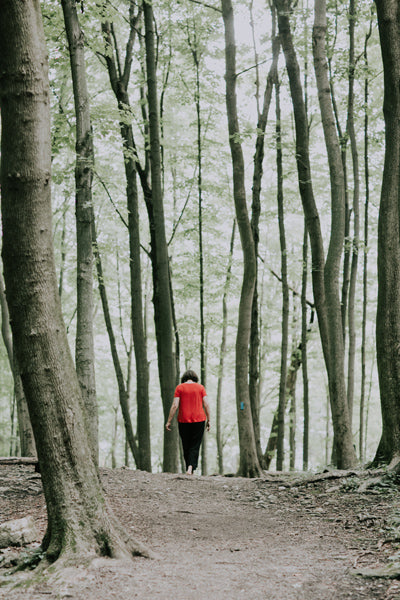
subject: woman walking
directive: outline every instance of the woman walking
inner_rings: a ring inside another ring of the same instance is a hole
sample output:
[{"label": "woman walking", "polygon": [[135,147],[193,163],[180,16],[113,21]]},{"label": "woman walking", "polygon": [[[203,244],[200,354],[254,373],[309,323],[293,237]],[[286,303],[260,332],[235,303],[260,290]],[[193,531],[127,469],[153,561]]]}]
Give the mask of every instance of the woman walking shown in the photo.
[{"label": "woman walking", "polygon": [[182,442],[184,456],[186,467],[186,474],[192,475],[197,467],[200,448],[205,428],[209,431],[210,427],[210,412],[205,387],[198,382],[198,375],[192,370],[187,370],[182,376],[180,385],[176,387],[172,404],[166,425],[167,432],[171,430],[171,422],[179,407],[178,418],[178,422],[179,432]]}]

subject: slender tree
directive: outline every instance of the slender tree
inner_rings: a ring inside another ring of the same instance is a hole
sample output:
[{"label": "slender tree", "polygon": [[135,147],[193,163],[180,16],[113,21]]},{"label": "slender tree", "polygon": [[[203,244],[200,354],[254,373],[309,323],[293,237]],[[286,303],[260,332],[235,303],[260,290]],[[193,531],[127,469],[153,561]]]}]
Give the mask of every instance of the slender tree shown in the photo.
[{"label": "slender tree", "polygon": [[301,298],[301,311],[302,315],[301,320],[302,324],[301,329],[301,358],[302,368],[303,390],[303,471],[308,470],[309,458],[309,442],[310,420],[309,394],[308,375],[307,337],[307,304],[306,297],[308,274],[308,234],[305,219],[304,221],[304,228],[302,252],[302,275]]},{"label": "slender tree", "polygon": [[378,299],[376,325],[377,362],[379,378],[383,429],[379,446],[374,461],[399,463],[400,459],[400,357],[399,350],[400,328],[400,254],[399,211],[400,187],[400,4],[395,0],[376,0],[377,13],[384,73],[384,99],[383,108],[385,123],[385,156],[379,213],[378,238]]},{"label": "slender tree", "polygon": [[64,326],[56,278],[52,235],[51,184],[50,113],[47,55],[39,1],[35,0],[19,3],[9,0],[1,0],[2,18],[0,22],[0,103],[2,123],[1,154],[1,170],[4,274],[16,353],[35,438],[47,508],[48,524],[42,547],[45,558],[51,562],[59,559],[61,565],[100,555],[127,557],[131,551],[140,552],[130,541],[131,549],[125,544],[126,534],[113,514],[104,496],[97,467],[89,444],[85,427],[85,409]]},{"label": "slender tree", "polygon": [[357,4],[355,0],[350,0],[349,9],[349,84],[347,118],[347,125],[346,129],[350,142],[353,172],[353,200],[352,204],[353,234],[350,273],[348,305],[348,323],[349,337],[348,360],[347,393],[350,427],[352,427],[353,413],[356,342],[355,310],[356,290],[358,265],[360,217],[359,210],[360,182],[359,161],[356,136],[354,113],[355,93],[354,93],[356,58],[355,57],[355,30],[357,14]]},{"label": "slender tree", "polygon": [[[152,244],[153,287],[153,298],[157,344],[158,363],[162,402],[165,420],[167,420],[176,384],[176,375],[173,339],[173,324],[168,250],[166,239],[161,172],[160,130],[159,122],[155,44],[154,19],[152,5],[145,1],[143,6],[145,30],[146,66],[147,74],[147,95],[149,111],[149,131],[151,174],[151,205],[147,208],[151,210]],[[172,434],[164,431],[163,471],[177,472],[178,462],[178,443],[175,426]]]},{"label": "slender tree", "polygon": [[11,371],[13,375],[14,389],[14,399],[17,408],[18,428],[20,451],[22,456],[36,456],[36,451],[32,428],[27,405],[23,390],[20,374],[13,346],[12,335],[10,324],[9,314],[2,273],[0,273],[0,290],[1,326],[2,336],[7,353]]},{"label": "slender tree", "polygon": [[[149,373],[146,338],[144,328],[139,217],[139,207],[137,177],[137,171],[142,168],[138,162],[132,127],[129,117],[131,112],[128,88],[133,58],[133,48],[141,11],[135,12],[135,4],[132,0],[129,5],[129,21],[130,27],[124,60],[122,65],[117,45],[115,27],[109,20],[102,21],[102,29],[106,52],[104,56],[107,67],[110,83],[118,104],[120,115],[120,130],[123,147],[128,215],[129,250],[130,262],[131,318],[136,370],[137,435],[139,452],[137,466],[143,470],[151,471],[150,411],[149,404]],[[131,441],[127,440],[129,446],[133,448]],[[127,424],[127,415],[123,418]]]},{"label": "slender tree", "polygon": [[248,370],[249,362],[248,358],[251,324],[251,314],[256,276],[256,259],[253,236],[247,209],[244,173],[244,162],[239,133],[237,110],[236,85],[236,52],[233,9],[231,0],[222,0],[222,12],[225,30],[226,92],[229,138],[233,170],[233,191],[237,223],[240,235],[243,255],[243,278],[239,309],[239,313],[236,343],[236,371],[235,375],[237,416],[239,433],[240,459],[239,474],[243,476],[258,476],[261,471],[256,449],[250,401],[248,378]]},{"label": "slender tree", "polygon": [[221,475],[224,473],[222,428],[222,420],[221,416],[222,410],[222,389],[224,370],[224,364],[227,347],[227,322],[228,318],[227,297],[229,289],[231,277],[233,253],[236,227],[236,221],[234,221],[231,236],[229,256],[224,287],[222,303],[222,337],[221,341],[218,374],[217,392],[216,399],[216,435],[218,466],[218,470]]},{"label": "slender tree", "polygon": [[[319,217],[313,192],[309,153],[308,125],[298,63],[291,32],[290,21],[291,0],[274,0],[278,11],[278,24],[289,80],[295,119],[296,135],[296,155],[300,193],[311,243],[313,288],[323,350],[328,375],[332,415],[336,435],[337,463],[340,468],[353,466],[356,461],[350,428],[344,377],[344,360],[343,337],[341,331],[341,315],[338,288],[339,270],[344,234],[344,216],[341,202],[334,201],[335,195],[344,187],[342,182],[336,188],[335,173],[330,160],[332,203],[332,223],[329,249],[325,265],[324,249]],[[331,111],[324,44],[324,34],[326,27],[324,2],[316,2],[315,9],[316,18],[313,37],[315,70],[319,88],[319,96],[325,136],[331,128],[332,118],[322,111]],[[332,152],[334,146],[327,143],[328,155]],[[327,99],[325,109],[321,104]]]},{"label": "slender tree", "polygon": [[287,399],[286,381],[288,368],[287,363],[289,332],[289,293],[287,269],[287,259],[286,236],[284,220],[283,168],[281,122],[280,93],[280,83],[276,80],[275,85],[276,115],[276,152],[277,174],[277,195],[279,231],[281,262],[282,298],[281,344],[280,382],[279,387],[278,419],[277,438],[277,470],[283,470],[284,458],[285,414]]},{"label": "slender tree", "polygon": [[372,16],[369,30],[365,37],[364,48],[364,67],[365,71],[364,86],[364,173],[365,189],[364,212],[364,230],[363,253],[363,290],[361,344],[361,382],[360,403],[359,426],[359,454],[360,462],[363,463],[365,458],[364,450],[365,436],[365,426],[366,422],[365,415],[366,365],[366,357],[367,337],[366,333],[367,319],[368,293],[368,269],[369,223],[369,209],[370,187],[369,164],[369,76],[368,45],[372,32]]},{"label": "slender tree", "polygon": [[84,36],[78,18],[75,0],[61,0],[64,17],[65,28],[68,41],[76,119],[76,156],[75,175],[76,195],[75,199],[77,254],[77,324],[75,354],[76,369],[86,408],[86,425],[93,454],[98,461],[98,417],[96,393],[94,359],[93,320],[93,270],[92,225],[93,215],[92,188],[94,153],[90,114],[90,104],[86,78],[86,69],[84,45]]},{"label": "slender tree", "polygon": [[[256,77],[257,121],[257,134],[253,161],[254,165],[253,173],[251,223],[255,253],[258,259],[259,237],[259,221],[261,213],[261,187],[263,170],[265,135],[274,84],[277,80],[277,69],[280,50],[279,38],[276,34],[276,18],[274,6],[271,4],[272,28],[272,62],[268,73],[264,95],[262,108],[260,108],[259,90],[260,80],[258,64],[259,60],[256,45],[252,12],[251,17],[253,37],[253,43],[255,50]],[[253,299],[252,310],[249,356],[249,390],[255,439],[258,458],[262,466],[264,459],[261,446],[260,431],[260,406],[259,355],[260,343],[258,277],[258,261],[256,262],[257,273]]]},{"label": "slender tree", "polygon": [[99,291],[105,323],[110,344],[111,353],[117,382],[119,398],[119,402],[124,423],[125,431],[126,444],[130,449],[135,461],[137,468],[144,470],[141,453],[134,433],[130,414],[129,397],[129,386],[125,380],[120,360],[113,326],[110,311],[107,292],[100,251],[98,246],[96,228],[93,220],[92,237]]}]

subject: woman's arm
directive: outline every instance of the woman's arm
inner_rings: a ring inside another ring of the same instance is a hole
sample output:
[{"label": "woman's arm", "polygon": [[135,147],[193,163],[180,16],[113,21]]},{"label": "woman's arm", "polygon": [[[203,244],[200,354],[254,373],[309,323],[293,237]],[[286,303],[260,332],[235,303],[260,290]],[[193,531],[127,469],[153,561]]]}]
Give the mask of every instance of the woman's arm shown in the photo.
[{"label": "woman's arm", "polygon": [[171,423],[174,416],[179,406],[180,401],[180,397],[175,397],[173,400],[168,418],[166,425],[166,427],[167,431],[171,431]]},{"label": "woman's arm", "polygon": [[207,396],[204,396],[203,399],[203,406],[206,416],[207,419],[206,428],[208,432],[210,429],[210,407],[209,405]]}]

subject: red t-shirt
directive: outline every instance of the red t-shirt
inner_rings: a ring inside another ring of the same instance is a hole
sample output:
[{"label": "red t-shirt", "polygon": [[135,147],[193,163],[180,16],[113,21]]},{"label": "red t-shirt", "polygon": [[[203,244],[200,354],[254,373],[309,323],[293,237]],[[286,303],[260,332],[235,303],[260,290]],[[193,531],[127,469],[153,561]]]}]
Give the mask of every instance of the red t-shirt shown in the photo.
[{"label": "red t-shirt", "polygon": [[180,399],[178,417],[178,422],[187,423],[201,422],[206,420],[206,415],[203,408],[203,398],[207,395],[204,386],[195,382],[186,382],[178,385],[175,391],[174,397]]}]

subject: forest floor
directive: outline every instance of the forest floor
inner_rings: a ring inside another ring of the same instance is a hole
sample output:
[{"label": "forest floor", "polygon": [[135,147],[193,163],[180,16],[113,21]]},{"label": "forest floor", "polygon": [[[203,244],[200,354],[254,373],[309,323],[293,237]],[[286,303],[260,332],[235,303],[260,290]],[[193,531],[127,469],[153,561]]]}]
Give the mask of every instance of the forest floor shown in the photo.
[{"label": "forest floor", "polygon": [[[370,486],[370,473],[346,474],[334,472],[306,479],[299,474],[267,474],[265,478],[254,479],[214,476],[205,477],[168,474],[152,474],[123,468],[100,470],[107,496],[125,529],[154,553],[154,559],[134,558],[131,563],[98,558],[88,567],[68,568],[58,580],[35,579],[32,571],[10,574],[10,568],[0,567],[0,597],[9,600],[63,599],[92,600],[132,599],[195,600],[261,600],[400,599],[400,580],[380,577],[367,578],[356,574],[360,570],[385,567],[397,560],[398,544],[392,539],[400,539],[393,524],[400,521],[400,493],[393,485]],[[39,530],[39,541],[45,530],[46,513],[40,477],[30,465],[0,465],[0,522],[32,515]],[[5,557],[16,549],[0,550],[0,558]]]}]

